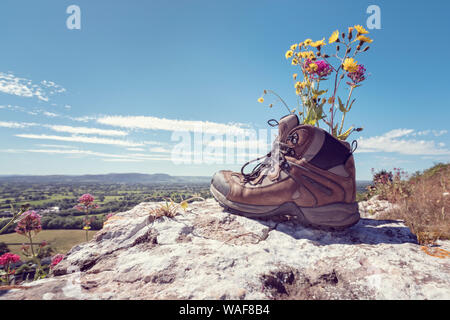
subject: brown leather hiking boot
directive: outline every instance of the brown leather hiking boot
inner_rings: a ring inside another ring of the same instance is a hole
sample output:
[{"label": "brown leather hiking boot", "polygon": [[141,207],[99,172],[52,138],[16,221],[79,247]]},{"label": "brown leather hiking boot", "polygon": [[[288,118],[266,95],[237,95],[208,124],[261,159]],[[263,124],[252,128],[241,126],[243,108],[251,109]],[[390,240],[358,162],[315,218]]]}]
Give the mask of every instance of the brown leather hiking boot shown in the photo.
[{"label": "brown leather hiking boot", "polygon": [[[210,190],[218,202],[232,212],[249,217],[258,218],[279,215],[293,215],[298,217],[302,223],[318,227],[333,228],[343,228],[351,226],[359,221],[358,205],[355,200],[356,192],[354,159],[349,143],[338,140],[324,130],[310,125],[300,125],[296,115],[291,114],[279,120],[279,134],[274,143],[272,151],[264,157],[256,159],[244,165],[240,173],[229,171],[221,171],[216,173],[212,179]],[[246,174],[243,170],[249,163],[265,159],[255,167],[251,173]]]}]

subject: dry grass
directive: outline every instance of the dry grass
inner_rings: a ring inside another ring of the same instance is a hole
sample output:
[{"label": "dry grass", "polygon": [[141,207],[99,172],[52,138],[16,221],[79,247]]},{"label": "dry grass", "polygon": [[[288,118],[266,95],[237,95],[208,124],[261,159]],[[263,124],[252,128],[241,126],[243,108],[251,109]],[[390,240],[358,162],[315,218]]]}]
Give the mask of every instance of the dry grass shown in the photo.
[{"label": "dry grass", "polygon": [[450,197],[449,193],[450,185],[450,164],[444,165],[440,164],[427,170],[423,173],[412,178],[408,182],[411,193],[406,197],[398,199],[394,202],[400,206],[396,209],[391,211],[386,218],[402,219],[417,237],[419,243],[427,245],[433,244],[439,239],[450,239]]},{"label": "dry grass", "polygon": [[[85,231],[81,230],[43,230],[36,235],[32,240],[37,244],[43,241],[46,240],[55,251],[55,253],[60,253],[64,254],[74,246],[80,243],[85,242]],[[12,233],[10,234],[0,235],[0,242],[11,243],[18,243],[20,244],[29,241],[26,238],[16,233]],[[25,258],[22,253],[21,249],[21,245],[8,245],[8,246],[12,253],[20,255],[22,259],[26,259]],[[89,231],[89,241],[93,237],[96,231]]]},{"label": "dry grass", "polygon": [[188,207],[188,202],[194,200],[198,200],[205,201],[205,199],[201,197],[197,196],[195,196],[181,202],[182,203],[177,203],[170,198],[167,198],[164,204],[158,205],[158,207],[150,210],[149,214],[152,219],[157,219],[161,217],[164,217],[173,218],[180,213],[179,210],[181,207],[185,212]]}]

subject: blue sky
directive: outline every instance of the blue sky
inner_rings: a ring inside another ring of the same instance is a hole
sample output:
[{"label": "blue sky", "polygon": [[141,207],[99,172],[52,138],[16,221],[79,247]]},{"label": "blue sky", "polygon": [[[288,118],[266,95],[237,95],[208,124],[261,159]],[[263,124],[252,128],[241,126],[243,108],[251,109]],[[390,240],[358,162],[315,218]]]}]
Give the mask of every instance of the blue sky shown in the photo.
[{"label": "blue sky", "polygon": [[[289,46],[309,38],[316,40],[329,37],[335,29],[344,30],[356,24],[366,25],[368,5],[378,5],[381,10],[381,29],[369,31],[374,40],[369,51],[356,59],[365,65],[370,75],[363,86],[355,91],[356,102],[346,121],[346,125],[363,126],[365,131],[351,135],[360,144],[356,157],[357,179],[370,179],[372,169],[400,167],[412,172],[426,168],[438,162],[450,160],[448,77],[450,66],[447,60],[450,3],[446,1],[200,1],[102,1],[39,1],[3,0],[0,5],[0,150],[0,174],[78,174],[118,172],[167,173],[175,175],[209,175],[222,168],[237,170],[241,164],[174,164],[169,158],[176,142],[171,141],[172,130],[186,129],[201,123],[209,134],[245,128],[267,129],[266,120],[283,116],[286,111],[279,105],[271,109],[256,102],[264,89],[274,89],[291,105],[297,104],[291,76],[296,71],[283,56]],[[81,8],[81,30],[68,30],[66,8],[73,3]]]}]

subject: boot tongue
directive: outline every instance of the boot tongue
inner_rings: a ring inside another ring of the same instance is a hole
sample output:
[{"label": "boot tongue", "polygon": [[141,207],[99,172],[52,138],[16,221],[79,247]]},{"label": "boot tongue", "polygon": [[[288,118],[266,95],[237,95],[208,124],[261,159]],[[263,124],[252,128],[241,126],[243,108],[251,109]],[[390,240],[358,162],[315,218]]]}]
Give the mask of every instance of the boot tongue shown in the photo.
[{"label": "boot tongue", "polygon": [[296,114],[290,114],[280,119],[278,126],[279,133],[278,138],[281,142],[285,141],[290,131],[294,128],[299,125],[299,120]]}]

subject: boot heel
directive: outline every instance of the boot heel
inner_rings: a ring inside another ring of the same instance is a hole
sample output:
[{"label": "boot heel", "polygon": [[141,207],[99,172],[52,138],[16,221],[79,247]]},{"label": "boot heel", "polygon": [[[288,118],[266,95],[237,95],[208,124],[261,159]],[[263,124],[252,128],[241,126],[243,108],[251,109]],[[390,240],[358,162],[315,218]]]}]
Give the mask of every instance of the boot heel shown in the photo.
[{"label": "boot heel", "polygon": [[359,221],[360,217],[358,207],[358,203],[337,203],[319,207],[313,208],[307,208],[305,207],[299,208],[303,215],[306,220],[313,225],[316,225],[330,227],[349,227],[355,224]]}]

